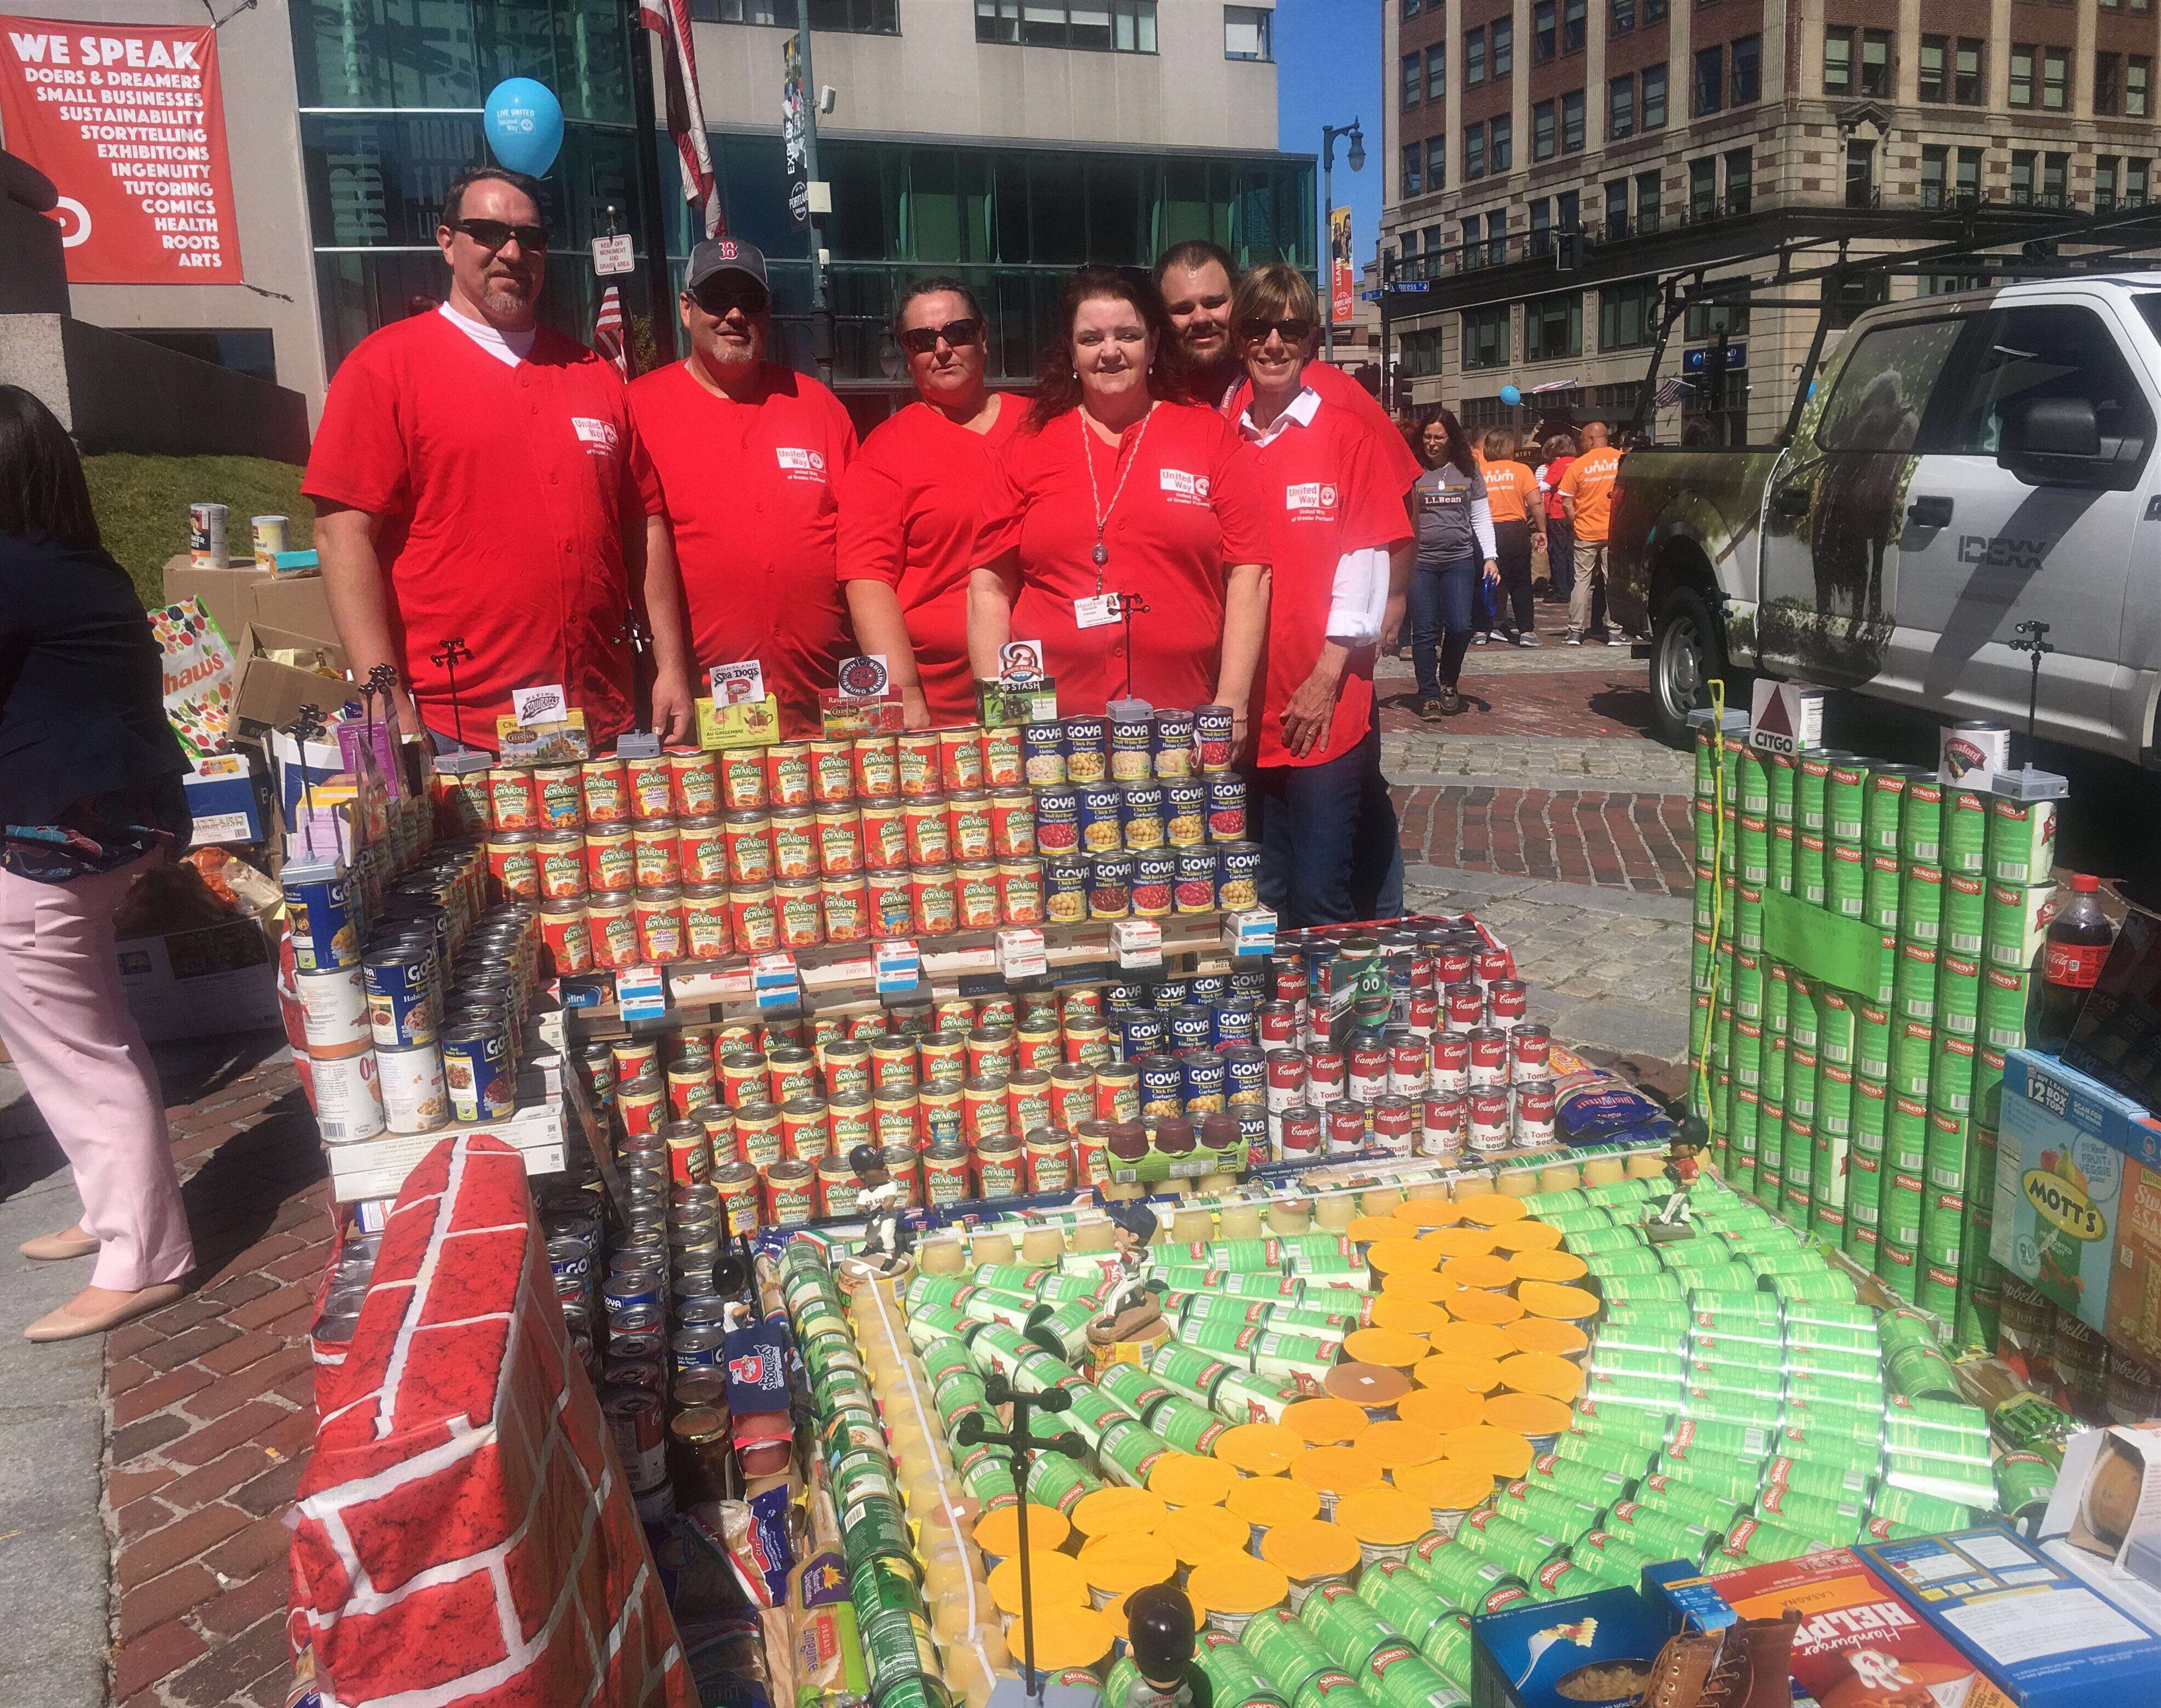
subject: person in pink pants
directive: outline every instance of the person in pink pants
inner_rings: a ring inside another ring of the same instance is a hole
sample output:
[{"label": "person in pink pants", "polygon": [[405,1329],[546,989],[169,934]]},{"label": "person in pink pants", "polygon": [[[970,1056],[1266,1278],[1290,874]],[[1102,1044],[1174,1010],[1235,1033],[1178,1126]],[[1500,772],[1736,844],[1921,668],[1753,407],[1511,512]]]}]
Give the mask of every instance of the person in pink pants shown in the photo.
[{"label": "person in pink pants", "polygon": [[76,450],[52,414],[27,390],[0,385],[0,1035],[73,1170],[84,1213],[76,1226],[23,1243],[24,1256],[47,1261],[97,1254],[90,1286],[24,1330],[35,1341],[98,1333],[176,1299],[195,1262],[154,1070],[124,1000],[114,959],[114,914],[134,877],[185,842],[191,825],[180,779],[187,765],[164,714],[161,654],[126,574],[103,549]]}]

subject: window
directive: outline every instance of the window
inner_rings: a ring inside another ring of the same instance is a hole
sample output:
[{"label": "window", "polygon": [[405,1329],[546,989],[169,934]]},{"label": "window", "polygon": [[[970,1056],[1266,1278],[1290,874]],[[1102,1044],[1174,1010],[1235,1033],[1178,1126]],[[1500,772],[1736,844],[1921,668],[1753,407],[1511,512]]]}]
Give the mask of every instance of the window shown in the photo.
[{"label": "window", "polygon": [[1628,221],[1628,184],[1626,179],[1608,182],[1603,188],[1605,237],[1610,240],[1627,236]]},{"label": "window", "polygon": [[1846,144],[1845,169],[1845,205],[1850,208],[1868,208],[1877,205],[1877,191],[1874,176],[1875,143],[1862,138],[1850,138]]},{"label": "window", "polygon": [[1840,368],[1818,432],[1820,445],[1825,451],[1909,452],[1914,449],[1923,414],[1965,324],[1955,318],[1880,326],[1862,336]]},{"label": "window", "polygon": [[1827,29],[1825,33],[1822,88],[1825,96],[1848,94],[1852,91],[1855,32],[1850,28]]},{"label": "window", "polygon": [[2045,50],[2043,64],[2044,70],[2042,105],[2045,110],[2057,112],[2066,111],[2068,105],[2070,75],[2070,49],[2050,47]]},{"label": "window", "polygon": [[1225,28],[1225,51],[1227,60],[1272,60],[1271,39],[1272,12],[1267,8],[1242,6],[1226,6],[1224,9]]},{"label": "window", "polygon": [[2095,160],[2095,211],[2104,213],[2112,211],[2116,206],[2119,168],[2118,158],[2102,154]]},{"label": "window", "polygon": [[2034,70],[2037,50],[2031,44],[2013,44],[2011,52],[2007,103],[2013,107],[2031,107],[2034,103]]},{"label": "window", "polygon": [[1633,31],[1637,23],[1637,0],[1611,0],[1611,8],[1608,39]]},{"label": "window", "polygon": [[1556,103],[1551,99],[1535,103],[1532,110],[1533,125],[1533,161],[1544,161],[1554,158],[1557,149]]},{"label": "window", "polygon": [[2010,199],[2015,205],[2029,205],[2033,200],[2037,154],[2033,150],[2018,150],[2012,153],[2010,171]]},{"label": "window", "polygon": [[1641,11],[1643,20],[1647,24],[1664,20],[1668,16],[1668,0],[1642,0]]},{"label": "window", "polygon": [[2092,82],[2093,110],[2097,116],[2115,116],[2120,112],[2122,101],[2122,55],[2114,53],[2096,52]]},{"label": "window", "polygon": [[694,5],[692,14],[694,20],[712,21],[769,25],[778,23],[774,0],[706,0],[711,9],[709,13]]},{"label": "window", "polygon": [[1497,80],[1509,76],[1513,71],[1513,18],[1502,18],[1495,20],[1490,26],[1492,75]]},{"label": "window", "polygon": [[2050,152],[2043,157],[2042,200],[2044,206],[2054,208],[2068,206],[2068,174],[2070,158],[2068,154]]},{"label": "window", "polygon": [[[810,27],[819,32],[895,35],[898,34],[896,0],[811,0],[809,7]],[[779,11],[778,4],[751,5],[750,11]]]},{"label": "window", "polygon": [[1420,70],[1420,56],[1414,52],[1402,58],[1401,105],[1407,107],[1417,105],[1420,100],[1424,85]]},{"label": "window", "polygon": [[1499,266],[1506,261],[1508,225],[1508,212],[1505,208],[1488,213],[1486,218],[1487,237],[1487,264]]},{"label": "window", "polygon": [[1586,139],[1586,105],[1584,91],[1577,90],[1564,94],[1560,98],[1561,148],[1564,153],[1580,152],[1585,147]]},{"label": "window", "polygon": [[2143,206],[2149,200],[2149,160],[2141,158],[2127,158],[2125,163],[2123,188],[2123,200],[2127,206]]},{"label": "window", "polygon": [[1686,342],[1706,341],[1723,334],[1731,336],[1744,336],[1749,329],[1748,310],[1745,303],[1708,303],[1690,307],[1685,313],[1684,336]]},{"label": "window", "polygon": [[1891,49],[1892,36],[1889,31],[1872,29],[1864,32],[1862,42],[1861,92],[1867,96],[1887,99],[1893,95]]},{"label": "window", "polygon": [[1560,34],[1560,49],[1564,54],[1581,51],[1586,45],[1587,26],[1587,0],[1564,0]]},{"label": "window", "polygon": [[1724,70],[1725,49],[1722,44],[1697,50],[1695,56],[1695,75],[1692,112],[1700,117],[1722,111],[1725,102]]},{"label": "window", "polygon": [[1582,350],[1581,322],[1581,293],[1575,291],[1530,299],[1525,305],[1525,362],[1556,360],[1580,356]]},{"label": "window", "polygon": [[1717,211],[1717,163],[1714,157],[1691,161],[1689,165],[1689,217],[1693,221],[1701,221],[1714,217]]},{"label": "window", "polygon": [[1445,97],[1446,81],[1446,44],[1441,43],[1429,46],[1425,51],[1426,98],[1431,101],[1440,101]]},{"label": "window", "polygon": [[1157,0],[976,0],[976,37],[979,41],[1154,55],[1157,51]]},{"label": "window", "polygon": [[1956,164],[1955,192],[1961,203],[1969,205],[1977,202],[1980,196],[1983,150],[1978,148],[1961,148],[1957,151]]},{"label": "window", "polygon": [[1466,371],[1507,366],[1510,360],[1510,310],[1505,304],[1464,312],[1461,316],[1462,366]]},{"label": "window", "polygon": [[1661,227],[1662,175],[1656,169],[1636,174],[1635,178],[1636,208],[1635,223],[1637,231],[1643,235],[1655,235]]},{"label": "window", "polygon": [[1427,143],[1426,175],[1428,193],[1437,193],[1445,189],[1447,182],[1446,167],[1447,145],[1445,135],[1430,138]]},{"label": "window", "polygon": [[1946,205],[1950,150],[1945,146],[1924,146],[1922,152],[1919,189],[1922,206],[1925,208],[1937,208]]},{"label": "window", "polygon": [[1943,103],[1949,99],[1948,66],[1950,49],[1949,38],[1940,35],[1924,35],[1921,38],[1918,70],[1918,96],[1922,102]]},{"label": "window", "polygon": [[1421,194],[1422,177],[1423,144],[1411,143],[1403,147],[1401,162],[1402,194],[1407,197]]},{"label": "window", "polygon": [[1655,341],[1660,295],[1655,281],[1643,280],[1601,289],[1600,294],[1600,349],[1604,351],[1647,347]]},{"label": "window", "polygon": [[1633,135],[1635,128],[1635,91],[1633,77],[1625,76],[1612,80],[1609,87],[1607,138],[1609,141],[1619,141]]},{"label": "window", "polygon": [[1554,58],[1557,50],[1558,39],[1557,0],[1536,0],[1533,11],[1534,63],[1543,63]]},{"label": "window", "polygon": [[2038,400],[2077,399],[2092,406],[2104,455],[2113,450],[2128,459],[2141,458],[2154,432],[2152,413],[2112,330],[2092,309],[2072,304],[2031,305],[1990,311],[1966,347],[1977,359],[1945,365],[1936,407],[1929,414],[1928,450],[1954,455],[1994,456],[2000,445],[2006,416]]},{"label": "window", "polygon": [[1530,203],[1528,233],[1525,253],[1528,259],[1542,258],[1552,253],[1552,204],[1549,198],[1539,198]]},{"label": "window", "polygon": [[1481,27],[1466,32],[1464,39],[1463,81],[1466,89],[1483,85],[1487,76],[1487,38],[1485,29]]},{"label": "window", "polygon": [[1403,0],[1403,17],[1406,21],[1419,15],[1421,9],[1420,0]]},{"label": "window", "polygon": [[1732,44],[1731,100],[1736,106],[1752,103],[1761,97],[1761,39],[1758,34],[1736,39]]},{"label": "window", "polygon": [[1666,65],[1663,63],[1644,68],[1641,75],[1641,125],[1644,131],[1662,129],[1667,122],[1668,102],[1668,76]]},{"label": "window", "polygon": [[1466,183],[1482,178],[1486,172],[1487,129],[1483,122],[1466,126],[1463,134],[1463,176]]},{"label": "window", "polygon": [[2124,117],[2145,117],[2150,114],[2150,91],[2153,63],[2151,56],[2132,55],[2127,61],[2125,75],[2123,110]]},{"label": "window", "polygon": [[1981,39],[1960,38],[1957,42],[1955,63],[1954,99],[1958,104],[1973,106],[1981,105],[1984,96],[1984,61],[1985,43]]},{"label": "window", "polygon": [[1557,199],[1557,222],[1560,227],[1565,230],[1578,229],[1580,224],[1580,196],[1579,191],[1570,190],[1562,193]]},{"label": "window", "polygon": [[1513,162],[1513,121],[1511,117],[1501,115],[1490,122],[1490,164],[1492,171],[1496,174],[1506,173],[1511,169]]},{"label": "window", "polygon": [[1747,148],[1727,152],[1725,156],[1726,193],[1726,211],[1730,216],[1748,214],[1752,206],[1752,152]]}]

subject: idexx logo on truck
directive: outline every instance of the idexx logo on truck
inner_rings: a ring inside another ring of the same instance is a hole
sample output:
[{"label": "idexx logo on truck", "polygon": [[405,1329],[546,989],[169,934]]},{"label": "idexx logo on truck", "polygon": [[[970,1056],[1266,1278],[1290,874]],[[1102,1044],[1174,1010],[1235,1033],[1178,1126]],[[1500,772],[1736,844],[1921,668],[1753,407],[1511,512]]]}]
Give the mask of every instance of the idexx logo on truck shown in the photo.
[{"label": "idexx logo on truck", "polygon": [[1964,564],[2029,571],[2040,570],[2054,542],[2048,540],[2027,540],[2007,536],[1987,536],[1971,534],[1960,537],[1958,558]]}]

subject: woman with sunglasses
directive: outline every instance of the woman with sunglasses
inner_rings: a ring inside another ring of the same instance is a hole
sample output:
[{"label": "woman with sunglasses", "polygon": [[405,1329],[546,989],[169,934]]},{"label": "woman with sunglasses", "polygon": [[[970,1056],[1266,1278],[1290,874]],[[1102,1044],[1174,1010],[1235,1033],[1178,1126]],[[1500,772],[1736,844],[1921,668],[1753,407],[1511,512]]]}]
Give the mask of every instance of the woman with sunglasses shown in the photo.
[{"label": "woman with sunglasses", "polygon": [[1421,426],[1419,449],[1428,470],[1414,486],[1408,502],[1418,538],[1417,560],[1409,590],[1419,715],[1425,718],[1456,715],[1463,707],[1457,685],[1463,659],[1469,648],[1484,585],[1497,586],[1499,577],[1496,542],[1487,489],[1467,435],[1453,411],[1437,407]]},{"label": "woman with sunglasses", "polygon": [[1013,637],[1039,641],[1064,713],[1099,714],[1111,700],[1135,696],[1159,707],[1231,706],[1241,742],[1268,617],[1266,544],[1252,454],[1219,413],[1186,400],[1161,299],[1148,282],[1106,268],[1083,268],[1069,284],[1027,417],[1002,453],[971,583],[967,638],[976,676],[996,678],[1002,648]]},{"label": "woman with sunglasses", "polygon": [[1379,725],[1373,716],[1372,670],[1390,588],[1390,552],[1413,537],[1388,445],[1348,407],[1328,403],[1304,380],[1320,321],[1313,284],[1296,268],[1279,263],[1256,268],[1241,282],[1232,302],[1232,339],[1249,376],[1251,401],[1237,424],[1255,452],[1268,529],[1271,586],[1266,665],[1254,695],[1256,791],[1262,844],[1261,897],[1290,929],[1390,916],[1401,911],[1401,865],[1396,818],[1380,768]]},{"label": "woman with sunglasses", "polygon": [[866,653],[883,655],[910,727],[971,721],[976,715],[967,644],[967,589],[993,455],[1010,439],[1026,409],[1021,399],[987,391],[987,324],[979,301],[966,284],[942,276],[918,281],[904,290],[891,328],[919,396],[871,433],[843,478],[838,497],[838,570],[858,643]]}]

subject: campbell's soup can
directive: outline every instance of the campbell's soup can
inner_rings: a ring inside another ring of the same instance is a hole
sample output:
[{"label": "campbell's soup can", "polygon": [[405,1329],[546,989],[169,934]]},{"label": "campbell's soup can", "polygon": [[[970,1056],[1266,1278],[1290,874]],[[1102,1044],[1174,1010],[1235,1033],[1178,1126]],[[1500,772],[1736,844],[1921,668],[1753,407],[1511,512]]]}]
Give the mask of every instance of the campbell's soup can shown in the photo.
[{"label": "campbell's soup can", "polygon": [[1429,1089],[1435,1092],[1460,1095],[1469,1088],[1470,1040],[1467,1032],[1445,1032],[1435,1034],[1429,1040],[1430,1056],[1428,1081]]},{"label": "campbell's soup can", "polygon": [[1518,1026],[1510,1034],[1509,1048],[1510,1080],[1516,1084],[1549,1078],[1551,1058],[1550,1029],[1542,1025],[1526,1023]]},{"label": "campbell's soup can", "polygon": [[1527,1011],[1527,986],[1522,982],[1510,977],[1491,982],[1486,987],[1489,1017],[1492,1024],[1505,1028],[1514,1027],[1523,1021]]},{"label": "campbell's soup can", "polygon": [[1450,988],[1471,982],[1475,968],[1475,953],[1467,947],[1450,944],[1435,945],[1432,954],[1435,981],[1445,994]]},{"label": "campbell's soup can", "polygon": [[1486,984],[1512,979],[1514,975],[1513,961],[1508,951],[1504,949],[1487,947],[1476,951],[1474,961],[1474,971],[1478,980]]},{"label": "campbell's soup can", "polygon": [[1343,1050],[1325,1047],[1315,1047],[1307,1052],[1310,1100],[1325,1101],[1345,1096],[1348,1081],[1347,1057]]},{"label": "campbell's soup can", "polygon": [[863,870],[873,872],[905,872],[909,863],[903,805],[895,797],[865,799],[857,809],[858,831],[861,841]]},{"label": "campbell's soup can", "polygon": [[1417,1095],[1425,1090],[1429,1068],[1429,1049],[1425,1039],[1407,1034],[1398,1034],[1397,1028],[1391,1028],[1388,1041],[1388,1091],[1393,1095],[1409,1096]]},{"label": "campbell's soup can", "polygon": [[1469,1045],[1469,1081],[1472,1089],[1505,1086],[1509,1080],[1507,1034],[1497,1027],[1481,1026],[1466,1034]]},{"label": "campbell's soup can", "polygon": [[1475,1089],[1465,1098],[1469,1149],[1485,1155],[1508,1149],[1512,1140],[1510,1097],[1506,1089]]},{"label": "campbell's soup can", "polygon": [[1325,1155],[1326,1148],[1322,1112],[1307,1104],[1296,1104],[1270,1116],[1273,1138],[1272,1153],[1277,1161],[1296,1162],[1315,1160]]},{"label": "campbell's soup can", "polygon": [[1388,1091],[1389,1049],[1386,1044],[1376,1039],[1354,1041],[1346,1050],[1347,1072],[1347,1096],[1360,1104],[1369,1104]]},{"label": "campbell's soup can", "polygon": [[1255,1038],[1258,1043],[1270,1049],[1293,1045],[1297,1035],[1297,1010],[1293,1002],[1269,1001],[1260,1003],[1256,1013]]},{"label": "campbell's soup can", "polygon": [[1483,992],[1476,983],[1466,980],[1445,986],[1442,994],[1442,1011],[1445,1024],[1450,1032],[1466,1033],[1485,1024],[1485,1011]]},{"label": "campbell's soup can", "polygon": [[1292,1048],[1270,1049],[1266,1055],[1266,1107],[1272,1115],[1306,1101],[1309,1078],[1307,1060],[1304,1054]]},{"label": "campbell's soup can", "polygon": [[648,820],[671,817],[672,784],[668,758],[664,753],[627,758],[624,762],[632,820]]},{"label": "campbell's soup can", "polygon": [[1390,1093],[1375,1100],[1371,1107],[1371,1135],[1372,1146],[1389,1154],[1400,1157],[1411,1156],[1418,1147],[1421,1108],[1410,1096]]},{"label": "campbell's soup can", "polygon": [[1412,1033],[1423,1040],[1429,1038],[1440,1026],[1440,1002],[1437,992],[1430,989],[1419,989],[1414,987],[1410,995],[1408,1005],[1408,1023]]},{"label": "campbell's soup can", "polygon": [[1431,1159],[1451,1159],[1460,1155],[1463,1145],[1466,1114],[1465,1100],[1461,1094],[1428,1091],[1422,1101],[1419,1154]]},{"label": "campbell's soup can", "polygon": [[1516,1143],[1525,1148],[1553,1144],[1555,1138],[1555,1086],[1550,1080],[1540,1079],[1522,1083],[1515,1088],[1513,1120]]},{"label": "campbell's soup can", "polygon": [[1336,1098],[1325,1105],[1326,1153],[1332,1158],[1351,1156],[1366,1147],[1367,1137],[1367,1111],[1364,1105],[1347,1098]]}]

